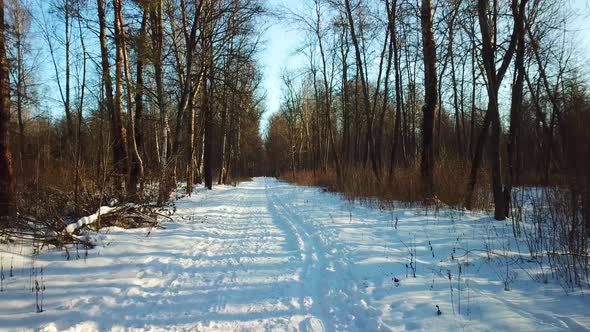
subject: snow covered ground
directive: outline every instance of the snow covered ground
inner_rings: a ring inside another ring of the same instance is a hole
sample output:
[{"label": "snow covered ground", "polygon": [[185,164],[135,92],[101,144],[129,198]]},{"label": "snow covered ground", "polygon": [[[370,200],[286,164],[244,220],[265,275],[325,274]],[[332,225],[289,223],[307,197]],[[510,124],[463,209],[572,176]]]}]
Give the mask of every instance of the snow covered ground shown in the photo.
[{"label": "snow covered ground", "polygon": [[[0,244],[3,280],[0,295],[0,330],[83,331],[163,330],[216,331],[395,331],[399,330],[450,331],[590,331],[590,299],[587,289],[567,292],[552,278],[546,283],[532,281],[541,273],[534,265],[514,258],[518,250],[526,252],[521,243],[511,240],[511,225],[490,220],[487,216],[450,210],[430,211],[420,208],[373,209],[350,203],[336,195],[313,188],[298,187],[267,178],[258,178],[235,187],[216,187],[210,192],[201,191],[176,203],[177,212],[164,230],[125,230],[113,228],[100,232],[97,247],[89,251],[70,249],[68,261],[63,251],[44,251],[32,261],[22,244]],[[35,280],[43,292],[43,312],[36,314]]]}]

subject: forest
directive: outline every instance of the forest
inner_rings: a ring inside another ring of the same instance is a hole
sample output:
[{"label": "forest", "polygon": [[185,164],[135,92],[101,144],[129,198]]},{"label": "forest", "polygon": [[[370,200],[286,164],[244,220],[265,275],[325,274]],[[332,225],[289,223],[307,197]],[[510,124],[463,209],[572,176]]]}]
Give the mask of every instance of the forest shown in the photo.
[{"label": "forest", "polygon": [[[507,270],[532,264],[542,277],[526,267],[526,274],[547,283],[551,274],[567,292],[589,286],[590,272],[590,59],[583,41],[589,40],[590,31],[571,22],[589,19],[590,5],[579,0],[305,0],[290,2],[271,0],[0,0],[0,244],[33,241],[33,257],[48,245],[65,251],[69,262],[74,249],[93,250],[98,243],[89,232],[115,227],[115,238],[125,241],[118,228],[168,232],[189,219],[191,236],[202,236],[199,223],[220,222],[212,235],[231,229],[230,219],[264,223],[266,214],[285,238],[303,254],[301,279],[315,281],[308,301],[304,296],[293,308],[312,312],[302,318],[308,330],[350,330],[348,314],[368,305],[357,293],[342,291],[359,303],[328,316],[319,299],[339,300],[321,292],[324,270],[335,269],[328,248],[340,242],[337,235],[312,223],[316,220],[353,225],[357,211],[365,222],[372,214],[351,205],[384,210],[388,231],[423,211],[427,223],[430,213],[446,222],[477,220],[487,235],[483,241],[488,258],[495,256],[507,271],[497,272],[507,292],[518,277]],[[416,240],[414,223],[411,234],[399,241],[409,262],[391,278],[397,288],[401,275],[430,279],[416,270],[416,258],[424,249],[430,259],[433,290],[436,272],[450,284],[452,312],[456,310],[454,292],[459,294],[459,315],[463,272],[471,263],[457,260],[464,232],[440,240],[446,250],[452,250],[450,261],[435,261],[434,239]],[[300,37],[291,56],[298,58],[297,65],[281,64],[279,110],[269,109],[265,78],[267,31],[277,26],[294,32]],[[376,330],[392,325],[386,310],[373,317],[366,307],[355,329]],[[327,204],[306,215],[293,198]],[[256,241],[218,248],[266,248],[265,232]],[[516,244],[526,243],[527,258],[511,257]],[[36,309],[40,314],[39,294],[44,292],[35,275]],[[486,241],[510,237],[500,250]],[[353,270],[357,263],[342,257],[343,270]],[[2,282],[7,268],[8,251],[2,251]],[[313,187],[339,200],[308,194]],[[235,329],[232,324],[208,326],[213,330]],[[485,327],[517,330],[518,325]],[[345,227],[343,233],[353,239],[355,234]],[[311,255],[322,256],[314,262],[304,258]],[[66,321],[56,331],[74,326]],[[345,276],[357,285],[358,275]],[[80,328],[100,331],[104,326]],[[584,12],[574,12],[581,1]],[[130,325],[142,327],[139,318]],[[211,241],[211,235],[195,242]],[[467,248],[461,259],[473,253]]]},{"label": "forest", "polygon": [[445,1],[416,3],[411,1],[317,1],[309,2],[311,17],[287,12],[286,17],[308,34],[309,41],[302,50],[308,62],[303,71],[284,71],[284,96],[280,111],[272,116],[266,141],[270,172],[303,183],[326,185],[354,196],[416,202],[435,197],[445,203],[464,207],[469,210],[493,208],[496,221],[510,216],[513,188],[520,186],[557,186],[570,192],[573,211],[580,211],[588,226],[588,205],[590,137],[587,133],[589,101],[587,71],[577,52],[572,35],[567,33],[567,12],[559,1]]},{"label": "forest", "polygon": [[[147,201],[154,198],[162,205],[181,181],[191,193],[194,184],[225,184],[253,175],[268,174],[302,182],[318,183],[354,196],[421,201],[434,198],[469,209],[493,207],[497,221],[510,215],[512,189],[517,186],[557,186],[567,188],[574,212],[579,210],[588,227],[590,148],[587,75],[577,58],[574,40],[566,29],[567,11],[553,1],[439,1],[434,12],[431,0],[418,4],[408,1],[307,1],[308,16],[286,8],[271,14],[261,1],[117,1],[111,3],[76,0],[52,1],[48,12],[34,18],[30,1],[8,0],[5,5],[2,141],[2,215],[28,210],[41,194],[46,205],[36,209],[59,215],[96,207],[96,200]],[[272,115],[263,137],[259,131],[264,95],[260,90],[261,72],[255,55],[261,47],[262,20],[272,18],[290,21],[307,38],[299,50],[309,62],[299,70],[285,68],[281,78],[284,90],[280,111]],[[60,111],[56,117],[37,112],[42,87],[36,84],[38,53],[34,53],[31,42],[44,42],[55,71]]]},{"label": "forest", "polygon": [[[258,159],[264,153],[258,129],[261,112],[259,92],[260,74],[254,56],[260,44],[260,33],[254,25],[266,11],[258,1],[91,1],[73,0],[34,3],[30,1],[9,0],[2,6],[5,17],[3,63],[5,69],[2,120],[1,206],[3,215],[16,213],[61,217],[69,213],[77,214],[111,198],[123,201],[165,203],[180,181],[184,182],[189,193],[195,183],[203,183],[209,188],[215,183],[223,184],[259,172]],[[45,87],[39,86],[38,67],[39,55],[31,44],[42,42],[55,72],[51,79],[56,81],[57,114],[36,112],[42,103],[39,99]],[[30,206],[40,197],[44,197],[40,207]],[[40,4],[45,12],[33,11],[33,6]]]}]

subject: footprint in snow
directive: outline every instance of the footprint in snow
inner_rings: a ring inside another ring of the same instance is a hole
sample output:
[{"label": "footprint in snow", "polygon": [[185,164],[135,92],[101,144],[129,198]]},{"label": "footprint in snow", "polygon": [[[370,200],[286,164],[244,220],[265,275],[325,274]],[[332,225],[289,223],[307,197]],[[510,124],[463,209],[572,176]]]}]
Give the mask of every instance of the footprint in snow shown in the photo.
[{"label": "footprint in snow", "polygon": [[324,328],[323,324],[321,320],[315,317],[310,317],[300,322],[299,330],[302,332],[323,332]]},{"label": "footprint in snow", "polygon": [[307,296],[303,299],[303,305],[307,310],[311,309],[312,305],[313,305],[313,299],[311,297]]}]

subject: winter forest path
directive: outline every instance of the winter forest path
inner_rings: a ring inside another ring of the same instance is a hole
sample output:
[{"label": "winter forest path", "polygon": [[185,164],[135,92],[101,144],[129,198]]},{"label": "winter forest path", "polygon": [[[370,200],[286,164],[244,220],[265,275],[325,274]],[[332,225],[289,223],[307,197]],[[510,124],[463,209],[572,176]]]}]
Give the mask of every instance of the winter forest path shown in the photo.
[{"label": "winter forest path", "polygon": [[[589,299],[576,296],[564,297],[560,286],[534,284],[525,276],[515,277],[512,291],[504,293],[501,277],[502,266],[486,262],[485,255],[468,257],[469,265],[464,263],[461,283],[455,285],[452,301],[446,271],[456,276],[457,258],[449,258],[457,248],[472,248],[490,240],[490,233],[480,232],[490,224],[487,216],[449,211],[434,216],[422,208],[373,209],[348,202],[336,194],[324,193],[319,189],[293,186],[271,178],[257,178],[234,187],[219,186],[210,191],[199,190],[191,196],[178,200],[173,221],[164,223],[166,229],[154,231],[110,229],[100,234],[97,247],[89,252],[70,252],[71,260],[65,260],[63,250],[41,254],[33,264],[44,267],[44,313],[35,314],[35,294],[31,293],[29,276],[32,264],[24,255],[16,258],[14,277],[4,280],[4,292],[0,293],[0,330],[85,331],[160,330],[211,331],[376,331],[411,330],[530,330],[552,331],[567,330],[588,331],[589,322],[585,314]],[[417,278],[411,277],[409,249],[416,251]],[[10,252],[18,252],[18,246],[2,252],[5,272]],[[496,241],[501,241],[503,228],[498,228]],[[437,316],[435,305],[439,305],[444,315]],[[462,307],[461,315],[453,315],[458,306]],[[393,222],[396,218],[400,222],[396,229]]]}]

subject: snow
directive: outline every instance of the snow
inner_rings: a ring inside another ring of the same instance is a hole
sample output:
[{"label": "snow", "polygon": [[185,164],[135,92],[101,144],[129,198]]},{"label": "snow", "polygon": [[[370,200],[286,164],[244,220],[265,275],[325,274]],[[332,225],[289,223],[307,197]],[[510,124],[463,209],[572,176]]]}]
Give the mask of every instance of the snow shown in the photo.
[{"label": "snow", "polygon": [[98,209],[96,213],[89,216],[86,216],[81,218],[75,223],[70,224],[65,228],[66,232],[71,233],[72,233],[76,230],[81,228],[84,226],[89,225],[97,221],[99,217],[99,216],[110,213],[111,212],[117,209],[118,208],[106,206],[103,206]]},{"label": "snow", "polygon": [[[511,224],[491,220],[489,216],[452,210],[435,211],[412,207],[397,206],[392,210],[379,210],[348,202],[336,194],[323,192],[319,189],[294,186],[269,178],[257,178],[236,187],[217,186],[211,192],[201,191],[177,201],[173,220],[160,230],[108,228],[95,235],[97,246],[90,250],[70,248],[68,261],[63,251],[45,251],[36,256],[28,255],[29,246],[18,243],[0,245],[5,278],[0,296],[0,330],[81,331],[261,331],[457,331],[590,331],[590,318],[587,314],[590,303],[586,288],[567,292],[552,278],[545,284],[530,279],[540,273],[535,265],[514,259],[520,244],[511,237]],[[32,270],[46,287],[43,293],[43,312],[36,313]],[[10,264],[14,265],[13,277],[7,276]],[[416,277],[412,277],[412,266],[416,267]],[[443,313],[437,316],[437,304]]]}]

